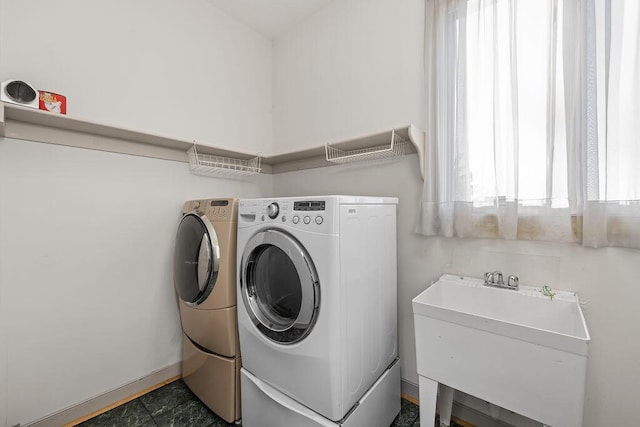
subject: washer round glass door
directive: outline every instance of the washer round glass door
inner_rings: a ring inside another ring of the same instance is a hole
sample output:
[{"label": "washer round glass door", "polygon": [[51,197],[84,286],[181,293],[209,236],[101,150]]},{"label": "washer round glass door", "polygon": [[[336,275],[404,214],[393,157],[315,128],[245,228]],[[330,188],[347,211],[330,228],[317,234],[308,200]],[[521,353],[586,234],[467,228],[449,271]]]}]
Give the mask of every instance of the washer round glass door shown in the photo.
[{"label": "washer round glass door", "polygon": [[218,273],[220,258],[220,251],[216,233],[208,218],[202,213],[194,211],[186,214],[181,221],[178,228],[174,256],[174,282],[176,290],[181,300],[190,305],[198,305],[206,299],[214,288]]},{"label": "washer round glass door", "polygon": [[241,294],[249,316],[260,332],[273,341],[283,344],[292,344],[298,342],[307,336],[314,326],[319,308],[320,296],[318,276],[313,263],[306,250],[295,238],[280,230],[268,229],[257,234],[250,239],[244,250],[241,263]]}]

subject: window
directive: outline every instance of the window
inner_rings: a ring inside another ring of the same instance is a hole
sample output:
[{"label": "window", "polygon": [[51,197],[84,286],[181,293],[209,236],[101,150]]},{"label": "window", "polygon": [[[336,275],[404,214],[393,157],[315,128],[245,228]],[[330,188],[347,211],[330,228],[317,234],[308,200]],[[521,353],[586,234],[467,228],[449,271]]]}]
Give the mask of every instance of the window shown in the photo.
[{"label": "window", "polygon": [[630,0],[428,0],[426,19],[426,74],[428,93],[427,170],[419,231],[428,235],[517,238],[563,241],[584,241],[588,246],[616,245],[640,247],[640,236],[628,218],[640,218],[640,173],[635,165],[640,158],[640,97],[628,94],[640,94],[640,2]]}]

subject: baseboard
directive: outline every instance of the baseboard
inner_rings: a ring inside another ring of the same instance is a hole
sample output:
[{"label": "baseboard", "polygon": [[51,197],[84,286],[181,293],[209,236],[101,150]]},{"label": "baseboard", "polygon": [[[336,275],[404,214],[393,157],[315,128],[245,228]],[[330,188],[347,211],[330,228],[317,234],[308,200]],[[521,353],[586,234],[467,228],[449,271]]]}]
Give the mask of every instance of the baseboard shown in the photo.
[{"label": "baseboard", "polygon": [[[178,362],[143,377],[50,415],[25,425],[25,427],[71,427],[110,409],[127,402],[177,379],[181,376],[181,362]],[[492,418],[488,412],[487,402],[457,391],[453,407],[453,416],[460,422],[470,425],[480,425],[488,427],[504,427],[505,425],[540,426],[541,424],[506,410],[502,411],[498,420]],[[402,378],[401,383],[401,396],[415,404],[419,404],[419,386]]]},{"label": "baseboard", "polygon": [[[491,408],[489,403],[476,397],[457,391],[456,390],[454,400],[453,414],[476,425],[492,427],[519,426],[517,427],[542,427],[542,424],[516,413],[503,408],[495,407]],[[496,418],[491,417],[490,412],[493,408],[495,412]]]},{"label": "baseboard", "polygon": [[419,389],[418,385],[402,378],[401,383],[401,393],[403,398],[410,401],[415,404],[418,404],[419,398]]},{"label": "baseboard", "polygon": [[181,362],[177,362],[150,374],[77,404],[71,406],[58,412],[25,425],[25,427],[48,427],[71,426],[75,425],[119,405],[124,403],[176,379],[180,378],[181,372]]}]

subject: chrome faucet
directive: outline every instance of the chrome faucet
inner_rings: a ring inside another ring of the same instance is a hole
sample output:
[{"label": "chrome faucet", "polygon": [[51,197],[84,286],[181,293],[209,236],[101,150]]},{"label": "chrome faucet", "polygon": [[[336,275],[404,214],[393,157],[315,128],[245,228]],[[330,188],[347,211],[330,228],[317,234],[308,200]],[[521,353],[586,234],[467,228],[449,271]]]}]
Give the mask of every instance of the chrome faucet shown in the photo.
[{"label": "chrome faucet", "polygon": [[508,276],[507,282],[505,284],[503,273],[499,271],[495,271],[493,272],[486,272],[484,275],[484,285],[489,286],[503,288],[507,289],[518,290],[519,286],[519,279],[517,276],[513,275]]}]

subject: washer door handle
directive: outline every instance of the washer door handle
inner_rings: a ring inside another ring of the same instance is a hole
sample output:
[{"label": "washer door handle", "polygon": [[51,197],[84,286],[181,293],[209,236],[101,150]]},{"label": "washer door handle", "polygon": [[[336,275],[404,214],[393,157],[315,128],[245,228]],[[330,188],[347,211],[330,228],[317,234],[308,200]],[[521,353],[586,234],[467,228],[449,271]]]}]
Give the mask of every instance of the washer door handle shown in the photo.
[{"label": "washer door handle", "polygon": [[255,262],[251,260],[247,262],[245,270],[247,277],[246,284],[247,282],[247,289],[248,295],[250,299],[254,299],[256,296],[255,282],[254,275],[254,270]]},{"label": "washer door handle", "polygon": [[208,236],[209,235],[205,233],[202,238],[199,250],[197,272],[198,287],[200,291],[203,291],[207,284],[210,274],[211,248],[210,241]]}]

